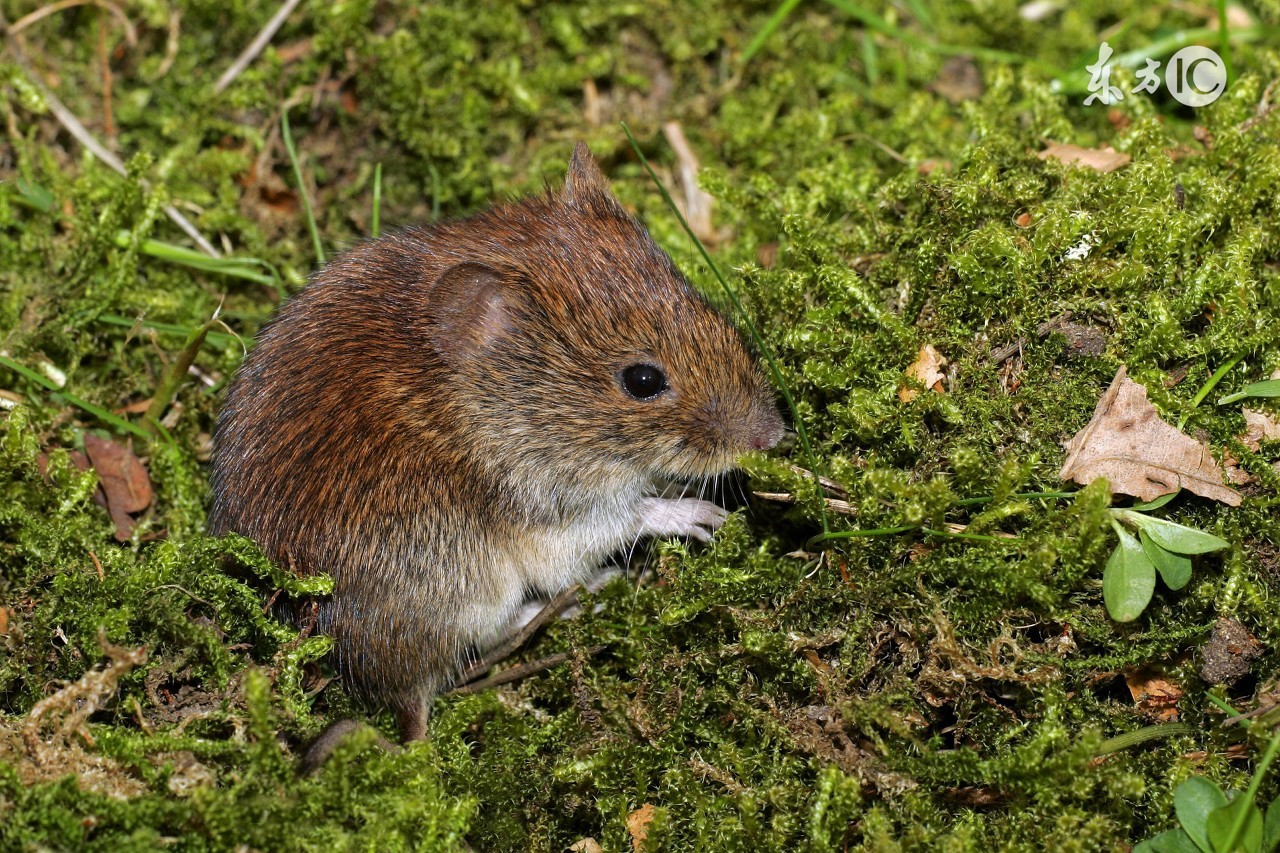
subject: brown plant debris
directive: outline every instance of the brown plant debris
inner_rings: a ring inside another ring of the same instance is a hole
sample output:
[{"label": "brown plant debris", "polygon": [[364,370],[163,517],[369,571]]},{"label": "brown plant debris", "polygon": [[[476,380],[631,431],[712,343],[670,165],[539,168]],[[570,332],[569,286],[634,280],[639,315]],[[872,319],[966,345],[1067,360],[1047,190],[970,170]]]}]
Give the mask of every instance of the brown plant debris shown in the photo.
[{"label": "brown plant debris", "polygon": [[[943,393],[943,381],[945,377],[943,370],[948,360],[935,348],[930,344],[925,344],[920,349],[915,360],[906,370],[907,377],[918,381],[927,388],[937,393]],[[914,399],[919,390],[905,383],[899,390],[898,395],[901,402],[906,403]]]},{"label": "brown plant debris", "polygon": [[1116,151],[1109,146],[1096,149],[1087,149],[1071,144],[1064,144],[1050,141],[1045,149],[1036,155],[1042,160],[1054,159],[1065,164],[1078,166],[1105,173],[1113,171],[1126,165],[1132,160],[1129,154]]},{"label": "brown plant debris", "polygon": [[119,681],[124,675],[147,661],[147,648],[126,649],[112,646],[101,635],[98,642],[110,662],[105,667],[93,667],[79,679],[36,703],[25,718],[12,727],[0,726],[0,761],[16,768],[24,785],[32,785],[74,775],[83,789],[124,798],[146,791],[146,786],[112,759],[87,752],[85,746],[93,746],[93,739],[84,725],[87,719],[115,696]]},{"label": "brown plant debris", "polygon": [[1216,622],[1211,637],[1200,650],[1203,661],[1199,676],[1208,684],[1221,684],[1232,686],[1248,674],[1251,662],[1263,654],[1264,648],[1238,620],[1223,617]]},{"label": "brown plant debris", "polygon": [[108,440],[99,438],[91,433],[84,433],[84,445],[88,458],[98,475],[101,488],[104,493],[108,510],[116,527],[115,538],[120,542],[128,541],[132,535],[136,523],[132,515],[146,509],[151,503],[153,495],[149,475],[146,468],[127,446]]},{"label": "brown plant debris", "polygon": [[718,241],[719,236],[712,220],[713,197],[698,185],[697,176],[701,167],[700,162],[686,138],[679,122],[667,122],[662,125],[663,133],[676,155],[678,162],[680,183],[683,190],[683,208],[687,222],[697,237],[704,243],[712,244]]},{"label": "brown plant debris", "polygon": [[1280,423],[1273,417],[1266,413],[1247,409],[1243,410],[1246,427],[1245,433],[1240,436],[1241,441],[1252,451],[1256,453],[1261,449],[1261,441],[1280,441]]},{"label": "brown plant debris", "polygon": [[633,849],[637,853],[643,850],[648,834],[650,825],[654,818],[656,810],[654,805],[646,803],[629,814],[626,819],[627,828],[630,835]]},{"label": "brown plant debris", "polygon": [[1125,681],[1136,706],[1143,714],[1160,722],[1173,722],[1179,719],[1178,701],[1182,698],[1183,690],[1158,669],[1144,666],[1124,673]]},{"label": "brown plant debris", "polygon": [[603,853],[603,849],[594,837],[586,837],[574,843],[568,848],[571,853]]},{"label": "brown plant debris", "polygon": [[1240,505],[1241,495],[1225,485],[1223,471],[1204,444],[1186,435],[1162,419],[1148,400],[1145,387],[1127,378],[1127,369],[1122,366],[1099,402],[1089,423],[1066,444],[1067,457],[1058,476],[1085,485],[1100,477],[1106,477],[1112,494],[1123,493],[1148,501],[1181,489],[1234,506]]}]

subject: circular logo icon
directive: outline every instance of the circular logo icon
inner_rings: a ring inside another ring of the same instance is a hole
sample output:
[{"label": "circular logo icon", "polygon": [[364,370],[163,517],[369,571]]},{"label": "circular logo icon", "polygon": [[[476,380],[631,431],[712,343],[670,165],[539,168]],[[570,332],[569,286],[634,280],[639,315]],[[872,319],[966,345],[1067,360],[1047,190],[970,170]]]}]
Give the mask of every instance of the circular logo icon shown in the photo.
[{"label": "circular logo icon", "polygon": [[1194,108],[1208,105],[1217,99],[1225,90],[1227,83],[1226,67],[1219,54],[1210,48],[1199,46],[1190,46],[1177,51],[1166,64],[1165,81],[1172,96],[1181,103]]}]

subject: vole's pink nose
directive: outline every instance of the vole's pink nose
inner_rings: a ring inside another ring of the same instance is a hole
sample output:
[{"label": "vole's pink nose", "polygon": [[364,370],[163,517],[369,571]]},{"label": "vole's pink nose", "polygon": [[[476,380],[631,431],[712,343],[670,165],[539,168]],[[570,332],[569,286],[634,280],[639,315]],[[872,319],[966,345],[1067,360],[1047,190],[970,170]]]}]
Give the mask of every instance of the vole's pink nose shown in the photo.
[{"label": "vole's pink nose", "polygon": [[761,419],[764,423],[758,423],[750,440],[750,444],[753,449],[759,451],[767,450],[777,445],[783,434],[783,425],[779,416],[771,411],[768,417]]}]

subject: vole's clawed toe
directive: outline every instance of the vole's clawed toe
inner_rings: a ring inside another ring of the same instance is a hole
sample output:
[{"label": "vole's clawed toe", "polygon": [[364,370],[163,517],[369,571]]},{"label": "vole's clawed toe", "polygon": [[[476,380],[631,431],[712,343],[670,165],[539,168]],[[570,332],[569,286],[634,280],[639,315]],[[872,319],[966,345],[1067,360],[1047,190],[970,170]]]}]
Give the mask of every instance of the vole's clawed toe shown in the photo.
[{"label": "vole's clawed toe", "polygon": [[646,498],[641,504],[641,535],[662,536],[687,536],[706,543],[727,518],[728,512],[713,502],[692,498]]},{"label": "vole's clawed toe", "polygon": [[[356,720],[346,719],[332,724],[309,746],[299,766],[299,774],[304,775],[313,775],[325,764],[336,748],[355,732],[363,728],[373,728],[366,723]],[[400,749],[378,733],[375,745],[384,752],[392,752]]]}]

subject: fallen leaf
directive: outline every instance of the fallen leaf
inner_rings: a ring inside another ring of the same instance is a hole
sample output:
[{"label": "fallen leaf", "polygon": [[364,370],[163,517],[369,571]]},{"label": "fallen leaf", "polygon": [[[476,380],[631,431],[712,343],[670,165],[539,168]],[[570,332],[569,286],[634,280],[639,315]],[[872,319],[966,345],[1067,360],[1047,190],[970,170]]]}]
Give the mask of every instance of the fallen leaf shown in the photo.
[{"label": "fallen leaf", "polygon": [[568,848],[571,853],[603,853],[603,849],[594,837],[586,837],[574,843]]},{"label": "fallen leaf", "polygon": [[[943,393],[943,380],[946,376],[942,371],[948,361],[931,344],[925,344],[920,348],[916,360],[906,369],[906,376],[915,379],[928,388],[937,393]],[[899,389],[898,395],[901,402],[905,403],[915,399],[919,390],[907,384]]]},{"label": "fallen leaf", "polygon": [[1247,430],[1238,438],[1252,451],[1257,453],[1261,447],[1261,442],[1280,440],[1280,422],[1266,413],[1246,409],[1243,411]]},{"label": "fallen leaf", "polygon": [[1054,159],[1065,164],[1081,166],[1105,173],[1113,171],[1128,164],[1132,158],[1126,153],[1118,152],[1108,146],[1096,149],[1087,149],[1071,144],[1063,144],[1050,141],[1047,148],[1036,155],[1042,160]]},{"label": "fallen leaf", "polygon": [[646,803],[629,814],[626,820],[626,824],[631,838],[633,850],[639,853],[643,848],[648,835],[649,827],[654,818],[656,809],[654,805]]},{"label": "fallen leaf", "polygon": [[1177,684],[1169,680],[1160,670],[1150,667],[1140,667],[1125,673],[1125,681],[1137,708],[1145,714],[1161,722],[1174,722],[1179,718],[1178,701],[1183,697],[1183,692]]},{"label": "fallen leaf", "polygon": [[136,523],[131,515],[145,509],[151,504],[153,493],[147,469],[128,447],[111,441],[99,438],[91,433],[85,433],[84,442],[86,453],[96,472],[107,502],[107,508],[116,527],[115,538],[121,542],[129,540]]},{"label": "fallen leaf", "polygon": [[1126,130],[1132,123],[1132,118],[1121,109],[1117,108],[1113,108],[1108,111],[1108,121],[1116,130]]},{"label": "fallen leaf", "polygon": [[1145,387],[1127,378],[1127,369],[1122,366],[1105,394],[1101,398],[1089,423],[1066,444],[1067,457],[1058,476],[1085,485],[1102,476],[1108,480],[1111,492],[1130,495],[1146,501],[1183,489],[1236,507],[1241,502],[1240,494],[1224,484],[1223,472],[1206,446],[1163,421],[1148,400]]},{"label": "fallen leaf", "polygon": [[9,622],[13,611],[9,608],[5,607],[0,607],[0,636],[7,635]]}]

